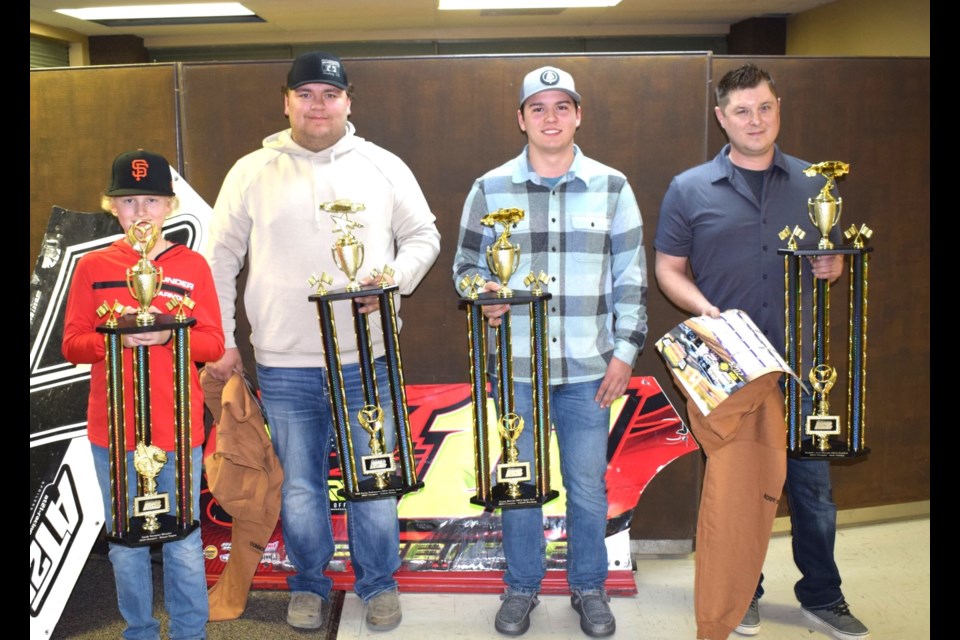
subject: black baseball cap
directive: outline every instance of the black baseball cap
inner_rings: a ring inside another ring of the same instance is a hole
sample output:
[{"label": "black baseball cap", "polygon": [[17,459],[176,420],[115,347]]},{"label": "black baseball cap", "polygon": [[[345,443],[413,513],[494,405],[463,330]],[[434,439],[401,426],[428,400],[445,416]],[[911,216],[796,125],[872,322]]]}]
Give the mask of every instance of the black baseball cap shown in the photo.
[{"label": "black baseball cap", "polygon": [[287,77],[287,89],[294,89],[304,84],[311,83],[322,83],[332,85],[344,90],[348,90],[349,84],[342,62],[338,56],[324,52],[316,51],[300,55],[295,59]]},{"label": "black baseball cap", "polygon": [[170,166],[167,160],[163,156],[141,149],[122,153],[116,157],[113,163],[111,184],[105,195],[110,197],[132,195],[149,195],[174,196]]}]

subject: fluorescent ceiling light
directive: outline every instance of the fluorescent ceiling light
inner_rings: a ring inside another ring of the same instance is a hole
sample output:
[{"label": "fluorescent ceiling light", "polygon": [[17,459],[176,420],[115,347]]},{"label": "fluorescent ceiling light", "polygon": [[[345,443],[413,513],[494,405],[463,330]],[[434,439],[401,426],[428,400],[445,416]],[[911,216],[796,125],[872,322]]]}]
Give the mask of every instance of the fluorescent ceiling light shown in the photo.
[{"label": "fluorescent ceiling light", "polygon": [[439,0],[438,10],[480,10],[525,9],[576,8],[591,8],[616,6],[622,0]]},{"label": "fluorescent ceiling light", "polygon": [[76,18],[90,21],[113,20],[146,20],[165,19],[251,16],[255,14],[239,3],[231,2],[222,3],[201,3],[157,5],[140,5],[105,7],[91,7],[76,9],[57,9],[56,12]]}]

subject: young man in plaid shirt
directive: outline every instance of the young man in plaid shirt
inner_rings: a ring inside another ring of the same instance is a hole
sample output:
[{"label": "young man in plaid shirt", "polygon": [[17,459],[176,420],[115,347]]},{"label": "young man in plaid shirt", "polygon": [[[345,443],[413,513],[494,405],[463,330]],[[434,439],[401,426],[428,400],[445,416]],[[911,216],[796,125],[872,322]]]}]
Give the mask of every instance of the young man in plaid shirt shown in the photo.
[{"label": "young man in plaid shirt", "polygon": [[[522,208],[524,217],[511,227],[510,243],[520,246],[519,264],[506,286],[523,290],[526,274],[545,272],[549,278],[548,333],[551,416],[556,429],[567,506],[568,582],[572,594],[571,603],[580,616],[582,631],[596,638],[614,634],[615,623],[604,588],[608,567],[605,540],[607,506],[605,478],[610,406],[625,391],[647,334],[646,299],[647,280],[641,218],[636,199],[624,174],[585,156],[573,140],[581,119],[581,98],[569,73],[548,65],[530,72],[522,83],[517,118],[528,142],[520,155],[476,180],[465,202],[453,270],[454,283],[478,274],[487,280],[485,291],[501,288],[486,264],[485,249],[496,240],[499,230],[481,224],[481,218],[501,208]],[[506,588],[495,624],[498,632],[511,636],[526,633],[545,571],[542,509],[535,507],[502,509],[504,551],[507,561]],[[532,425],[529,327],[525,321],[512,323],[514,410]],[[517,443],[521,460],[533,459],[533,428],[524,429]],[[483,312],[492,327],[498,325],[508,305],[483,305]]]}]

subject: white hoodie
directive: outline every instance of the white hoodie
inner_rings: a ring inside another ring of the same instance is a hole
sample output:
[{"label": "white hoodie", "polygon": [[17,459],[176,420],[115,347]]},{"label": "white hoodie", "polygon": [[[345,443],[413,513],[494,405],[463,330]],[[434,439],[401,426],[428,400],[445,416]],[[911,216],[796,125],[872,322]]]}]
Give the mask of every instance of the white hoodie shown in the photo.
[{"label": "white hoodie", "polygon": [[[341,289],[350,281],[335,265],[330,248],[339,236],[329,213],[320,209],[321,204],[343,198],[367,207],[350,218],[363,226],[351,231],[364,246],[364,259],[357,279],[389,266],[401,294],[411,294],[439,255],[439,236],[434,217],[412,172],[397,156],[355,135],[355,127],[348,121],[346,134],[334,145],[319,152],[312,152],[294,143],[289,129],[263,139],[263,148],[242,157],[227,174],[214,207],[207,253],[218,293],[227,348],[236,347],[235,328],[236,279],[249,252],[249,269],[243,300],[252,329],[251,340],[258,364],[276,367],[325,367],[316,304],[308,299],[317,290],[307,280],[325,272],[335,279],[326,290]],[[333,304],[342,364],[355,363],[358,358],[349,301],[339,301]],[[369,314],[375,357],[383,354],[379,313]],[[395,295],[395,306],[399,310],[400,298]]]}]

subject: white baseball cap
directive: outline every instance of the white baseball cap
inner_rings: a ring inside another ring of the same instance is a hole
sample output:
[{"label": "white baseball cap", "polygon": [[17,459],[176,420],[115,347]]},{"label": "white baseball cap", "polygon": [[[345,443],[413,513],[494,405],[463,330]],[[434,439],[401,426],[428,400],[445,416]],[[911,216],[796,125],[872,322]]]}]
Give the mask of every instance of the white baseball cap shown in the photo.
[{"label": "white baseball cap", "polygon": [[550,66],[545,66],[529,72],[525,77],[521,88],[519,104],[521,107],[528,98],[537,93],[548,90],[557,90],[565,92],[572,97],[578,105],[581,101],[581,96],[576,92],[573,77],[568,73],[558,68]]}]

